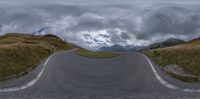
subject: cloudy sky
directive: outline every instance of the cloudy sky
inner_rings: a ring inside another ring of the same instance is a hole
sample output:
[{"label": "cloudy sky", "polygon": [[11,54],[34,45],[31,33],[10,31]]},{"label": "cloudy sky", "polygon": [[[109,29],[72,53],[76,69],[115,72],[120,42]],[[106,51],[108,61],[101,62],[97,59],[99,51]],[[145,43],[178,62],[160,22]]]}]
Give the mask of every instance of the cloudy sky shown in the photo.
[{"label": "cloudy sky", "polygon": [[195,3],[200,1],[198,0],[0,0],[2,4],[3,3],[11,3],[16,4],[16,3],[20,4],[29,3],[33,4],[34,3],[60,3],[64,4],[62,3],[70,4],[68,3],[75,4],[89,4],[94,3],[92,4],[98,3],[96,4],[102,3],[100,4],[113,3],[111,4],[115,3],[119,3],[122,4],[120,3],[128,4],[133,3],[131,4],[138,3],[143,3],[143,2],[145,3],[154,2],[152,3],[157,2],[168,2],[177,3],[175,2],[182,3]]},{"label": "cloudy sky", "polygon": [[2,35],[9,32],[32,33],[41,29],[46,28],[42,33],[52,33],[71,43],[74,43],[81,46],[89,49],[94,50],[102,46],[109,46],[117,44],[125,46],[127,45],[140,46],[144,46],[152,43],[157,42],[171,38],[176,38],[185,40],[189,40],[196,37],[200,36],[200,2],[197,0],[167,0],[169,1],[161,0],[103,0],[0,0],[0,34]]}]

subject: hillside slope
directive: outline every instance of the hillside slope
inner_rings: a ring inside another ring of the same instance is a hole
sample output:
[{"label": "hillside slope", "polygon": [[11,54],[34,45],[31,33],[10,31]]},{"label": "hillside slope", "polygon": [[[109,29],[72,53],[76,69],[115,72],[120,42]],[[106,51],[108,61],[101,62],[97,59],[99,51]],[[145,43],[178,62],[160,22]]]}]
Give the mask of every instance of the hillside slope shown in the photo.
[{"label": "hillside slope", "polygon": [[36,67],[40,62],[41,61],[52,53],[62,50],[66,50],[71,49],[74,47],[70,45],[65,43],[60,39],[57,37],[52,35],[38,36],[29,35],[25,34],[10,33],[0,37],[0,80],[3,80],[12,78],[17,77],[23,75],[27,73]]},{"label": "hillside slope", "polygon": [[[187,42],[186,43],[174,46],[163,48],[154,49],[142,52],[146,55],[152,58],[155,62],[157,64],[162,67],[165,67],[166,65],[170,65],[174,64],[179,66],[181,68],[187,73],[190,75],[195,76],[200,76],[200,42],[200,38],[198,38],[191,41]],[[187,81],[186,78],[181,78],[181,80],[183,80]],[[199,79],[194,80],[197,81],[199,81]],[[193,81],[191,78],[190,81]]]},{"label": "hillside slope", "polygon": [[146,47],[146,49],[151,49],[162,48],[167,47],[174,46],[186,43],[185,41],[177,39],[171,38],[169,39],[168,39],[164,41],[152,44]]}]

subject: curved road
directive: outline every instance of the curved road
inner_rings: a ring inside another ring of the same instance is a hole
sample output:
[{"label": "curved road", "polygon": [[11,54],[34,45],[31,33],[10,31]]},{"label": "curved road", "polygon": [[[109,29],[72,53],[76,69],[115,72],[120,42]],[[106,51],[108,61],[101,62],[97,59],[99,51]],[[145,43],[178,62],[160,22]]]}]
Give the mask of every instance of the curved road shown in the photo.
[{"label": "curved road", "polygon": [[0,99],[125,99],[188,99],[200,99],[200,92],[198,92],[200,88],[200,84],[190,84],[179,81],[174,79],[167,76],[145,56],[139,53],[123,53],[118,57],[103,59],[95,59],[83,57],[79,56],[75,54],[71,51],[65,51],[56,53],[52,55],[46,60],[39,65],[38,68],[31,73],[25,76],[18,79],[5,82],[0,84]]}]

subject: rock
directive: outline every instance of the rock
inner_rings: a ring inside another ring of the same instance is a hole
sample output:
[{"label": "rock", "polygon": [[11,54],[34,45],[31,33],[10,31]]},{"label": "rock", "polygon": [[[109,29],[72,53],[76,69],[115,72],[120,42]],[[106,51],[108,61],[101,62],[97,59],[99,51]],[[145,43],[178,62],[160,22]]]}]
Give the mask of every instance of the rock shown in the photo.
[{"label": "rock", "polygon": [[190,74],[186,72],[180,67],[177,65],[171,65],[173,64],[164,66],[164,68],[163,68],[166,73],[172,73],[176,75],[178,75],[184,77],[195,77],[200,78],[200,76],[193,76]]}]

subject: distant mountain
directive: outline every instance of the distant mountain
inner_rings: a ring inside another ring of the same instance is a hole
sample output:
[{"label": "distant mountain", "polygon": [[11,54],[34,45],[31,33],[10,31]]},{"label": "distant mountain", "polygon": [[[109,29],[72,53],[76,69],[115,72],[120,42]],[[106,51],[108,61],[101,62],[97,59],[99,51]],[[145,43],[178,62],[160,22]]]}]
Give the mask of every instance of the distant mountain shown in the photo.
[{"label": "distant mountain", "polygon": [[118,45],[115,45],[111,46],[107,46],[101,47],[96,51],[106,51],[111,52],[112,51],[117,52],[121,52],[134,51],[140,51],[146,49],[146,47],[144,46],[136,46],[130,45],[124,46]]},{"label": "distant mountain", "polygon": [[106,51],[110,52],[108,51],[119,52],[123,52],[128,50],[124,48],[126,47],[124,47],[120,45],[113,45],[111,46],[107,46],[101,47],[96,51]]},{"label": "distant mountain", "polygon": [[142,51],[147,49],[147,47],[145,46],[134,46],[128,51]]},{"label": "distant mountain", "polygon": [[177,39],[172,38],[165,40],[165,41],[152,44],[146,47],[146,51],[148,49],[152,49],[161,48],[173,46],[186,43],[185,41]]},{"label": "distant mountain", "polygon": [[135,46],[131,45],[125,46],[117,45],[107,46],[101,47],[96,51],[110,51],[119,52],[134,51],[142,51],[151,49],[162,48],[166,47],[173,46],[181,44],[184,44],[185,42],[185,41],[177,39],[172,38],[165,40],[165,41],[152,44],[148,46]]},{"label": "distant mountain", "polygon": [[187,42],[189,43],[196,42],[200,41],[200,36],[198,37],[197,37]]}]

